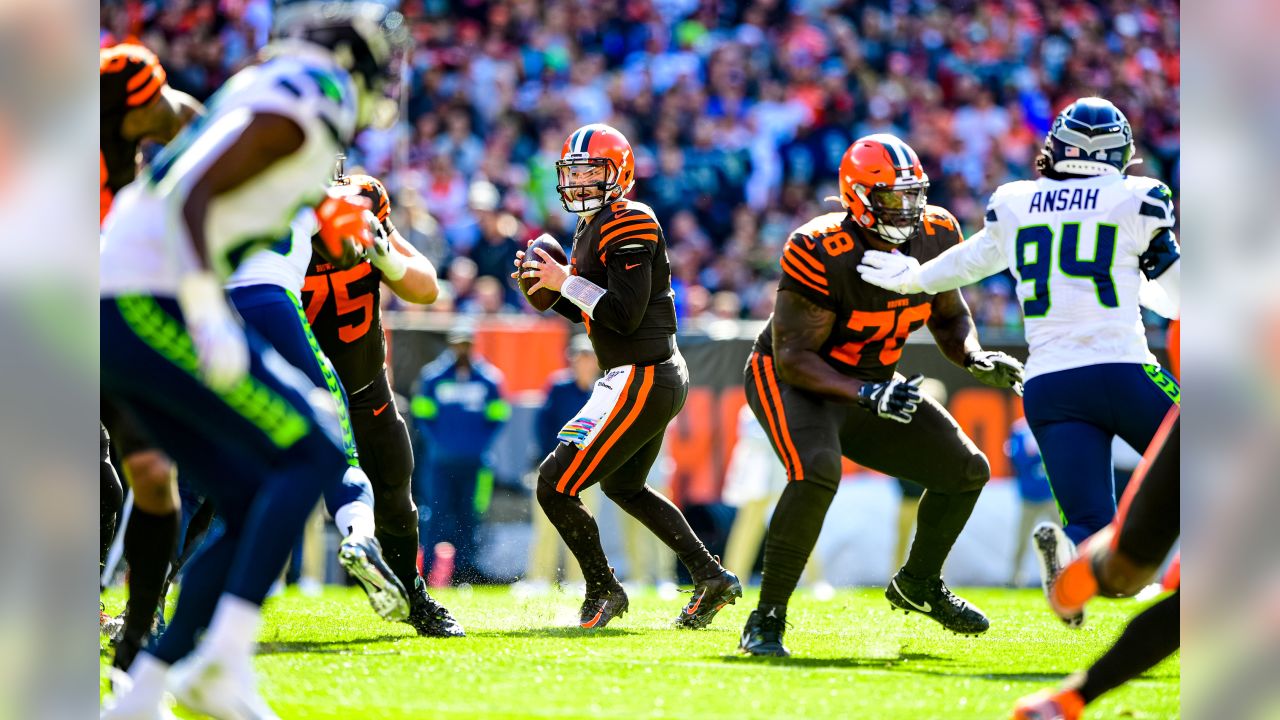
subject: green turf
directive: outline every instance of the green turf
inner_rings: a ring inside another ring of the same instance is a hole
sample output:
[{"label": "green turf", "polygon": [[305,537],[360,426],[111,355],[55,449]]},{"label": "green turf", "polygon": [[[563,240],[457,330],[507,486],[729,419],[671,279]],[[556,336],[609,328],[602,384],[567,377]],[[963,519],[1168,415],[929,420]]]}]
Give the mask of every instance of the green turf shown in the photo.
[{"label": "green turf", "polygon": [[[563,593],[518,600],[503,588],[438,593],[468,630],[467,639],[418,639],[407,626],[384,623],[372,614],[358,590],[334,588],[317,598],[289,592],[268,604],[257,662],[264,694],[282,718],[681,718],[867,718],[872,719],[1005,718],[1015,698],[1054,684],[1101,653],[1140,605],[1132,601],[1096,601],[1084,630],[1068,631],[1048,614],[1039,591],[970,590],[960,593],[986,610],[993,628],[981,638],[956,637],[919,615],[891,614],[880,590],[841,591],[833,601],[820,602],[802,593],[793,602],[786,641],[794,656],[789,659],[752,659],[736,653],[737,637],[755,594],[722,612],[710,630],[682,631],[667,626],[683,600],[661,600],[654,594],[632,595],[630,614],[595,632],[570,627],[580,599]],[[1177,656],[1091,706],[1089,718],[1177,718],[1180,710]]]}]

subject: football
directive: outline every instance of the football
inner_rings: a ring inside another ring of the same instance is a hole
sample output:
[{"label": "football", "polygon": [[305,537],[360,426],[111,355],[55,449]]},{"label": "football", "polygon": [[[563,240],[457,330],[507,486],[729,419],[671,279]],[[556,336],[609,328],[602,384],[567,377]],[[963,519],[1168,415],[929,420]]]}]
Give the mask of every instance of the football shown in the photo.
[{"label": "football", "polygon": [[[543,312],[550,308],[560,296],[559,292],[543,288],[532,294],[528,294],[528,290],[537,283],[537,278],[526,278],[522,276],[519,280],[519,285],[526,300],[539,312]],[[558,263],[564,264],[568,262],[566,253],[557,241],[549,235],[542,235],[531,243],[526,249],[526,260],[531,259],[535,260],[539,259],[534,250],[539,247]]]}]

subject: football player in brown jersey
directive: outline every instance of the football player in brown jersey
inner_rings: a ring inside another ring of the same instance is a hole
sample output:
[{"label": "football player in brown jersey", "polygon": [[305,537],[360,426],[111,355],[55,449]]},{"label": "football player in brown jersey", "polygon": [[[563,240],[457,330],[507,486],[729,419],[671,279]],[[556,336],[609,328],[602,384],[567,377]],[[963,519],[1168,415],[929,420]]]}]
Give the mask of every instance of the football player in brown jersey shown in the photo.
[{"label": "football player in brown jersey", "polygon": [[312,332],[346,392],[350,420],[360,463],[372,486],[374,531],[387,565],[406,590],[410,607],[407,621],[421,636],[458,637],[465,633],[449,611],[429,596],[416,564],[419,541],[418,512],[412,498],[411,483],[414,459],[407,427],[396,407],[386,368],[387,344],[381,321],[381,287],[384,282],[400,299],[417,304],[434,303],[440,289],[434,265],[402,237],[390,219],[391,208],[388,193],[380,180],[365,174],[344,175],[340,162],[335,184],[348,187],[370,201],[377,225],[376,241],[365,258],[327,258],[319,241],[313,241],[313,253],[302,290],[302,304]]},{"label": "football player in brown jersey", "polygon": [[789,481],[775,511],[767,534],[761,600],[745,625],[739,648],[754,655],[789,655],[783,643],[787,604],[814,545],[841,477],[841,456],[888,475],[913,480],[926,488],[918,509],[917,533],[905,564],[890,582],[885,594],[894,607],[926,615],[956,633],[977,634],[989,628],[988,620],[978,609],[951,593],[940,577],[943,563],[970,514],[990,474],[988,461],[941,405],[917,390],[921,375],[907,380],[895,372],[907,335],[926,324],[943,354],[987,383],[1005,388],[1020,386],[1021,364],[1010,356],[982,350],[969,310],[959,292],[902,296],[863,282],[857,272],[858,258],[870,247],[929,259],[963,239],[956,219],[944,208],[926,205],[928,180],[914,151],[897,137],[878,133],[855,141],[842,158],[839,181],[843,211],[819,216],[797,229],[784,246],[775,312],[757,340],[744,373],[747,399],[786,468]]},{"label": "football player in brown jersey", "polygon": [[[129,564],[129,599],[126,613],[120,618],[105,618],[104,627],[116,642],[115,667],[127,670],[151,626],[162,594],[180,523],[176,485],[170,460],[144,437],[127,414],[104,397],[101,402],[101,438],[102,560],[114,534],[114,520],[123,500],[119,479],[109,460],[109,442],[114,442],[133,495],[133,505],[123,537],[124,560]],[[137,176],[140,144],[144,141],[168,143],[189,120],[204,111],[200,103],[189,95],[168,87],[166,73],[155,55],[145,47],[128,43],[100,49],[100,222],[105,220],[116,193]]]},{"label": "football player in brown jersey", "polygon": [[739,579],[720,565],[690,528],[679,509],[644,483],[660,449],[667,424],[681,409],[688,395],[688,371],[675,343],[676,319],[665,237],[650,207],[625,197],[634,185],[634,154],[623,134],[608,125],[592,124],[578,129],[566,140],[557,167],[562,205],[579,216],[569,266],[561,266],[539,247],[534,258],[518,251],[514,276],[537,279],[529,295],[544,287],[562,293],[553,308],[573,322],[583,322],[604,374],[596,384],[589,402],[558,434],[559,444],[540,465],[537,495],[541,507],[578,560],[588,586],[580,614],[581,627],[601,628],[628,609],[628,600],[603,551],[596,522],[579,498],[580,492],[599,482],[605,494],[664,541],[687,567],[695,584],[694,595],[675,621],[682,628],[707,627],[720,609],[742,595]]}]

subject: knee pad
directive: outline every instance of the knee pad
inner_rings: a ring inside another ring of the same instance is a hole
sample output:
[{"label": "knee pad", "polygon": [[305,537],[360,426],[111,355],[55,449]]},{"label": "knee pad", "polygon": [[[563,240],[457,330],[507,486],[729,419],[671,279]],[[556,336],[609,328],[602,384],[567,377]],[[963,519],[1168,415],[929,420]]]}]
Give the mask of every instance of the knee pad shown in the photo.
[{"label": "knee pad", "polygon": [[547,455],[539,465],[538,470],[539,484],[539,488],[548,484],[553,491],[566,469],[557,452],[553,451]]},{"label": "knee pad", "polygon": [[565,501],[571,499],[569,495],[558,492],[555,488],[555,480],[547,480],[545,476],[540,476],[540,480],[537,485],[536,492],[536,497],[540,505],[544,510],[549,507]]},{"label": "knee pad", "polygon": [[135,502],[146,511],[160,514],[170,512],[177,509],[178,503],[173,475],[173,467],[169,458],[159,451],[149,450],[133,453],[122,460],[123,469],[134,495]]},{"label": "knee pad", "polygon": [[812,453],[808,458],[801,458],[801,462],[804,463],[804,482],[812,482],[833,492],[838,488],[842,473],[842,457],[838,449],[824,449]]},{"label": "knee pad", "polygon": [[979,452],[970,456],[965,468],[960,489],[961,492],[970,492],[982,489],[990,479],[991,474],[990,465],[984,453]]}]

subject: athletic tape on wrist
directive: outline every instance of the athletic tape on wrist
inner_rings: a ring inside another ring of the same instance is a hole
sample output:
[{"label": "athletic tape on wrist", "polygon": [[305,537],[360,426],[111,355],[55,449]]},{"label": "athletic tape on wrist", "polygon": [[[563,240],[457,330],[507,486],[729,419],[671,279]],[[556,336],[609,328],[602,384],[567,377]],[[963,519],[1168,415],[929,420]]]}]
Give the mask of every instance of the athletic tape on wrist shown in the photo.
[{"label": "athletic tape on wrist", "polygon": [[605,293],[605,289],[600,287],[580,276],[571,275],[564,282],[561,289],[561,294],[576,306],[583,310],[588,316],[594,319],[594,309]]}]

